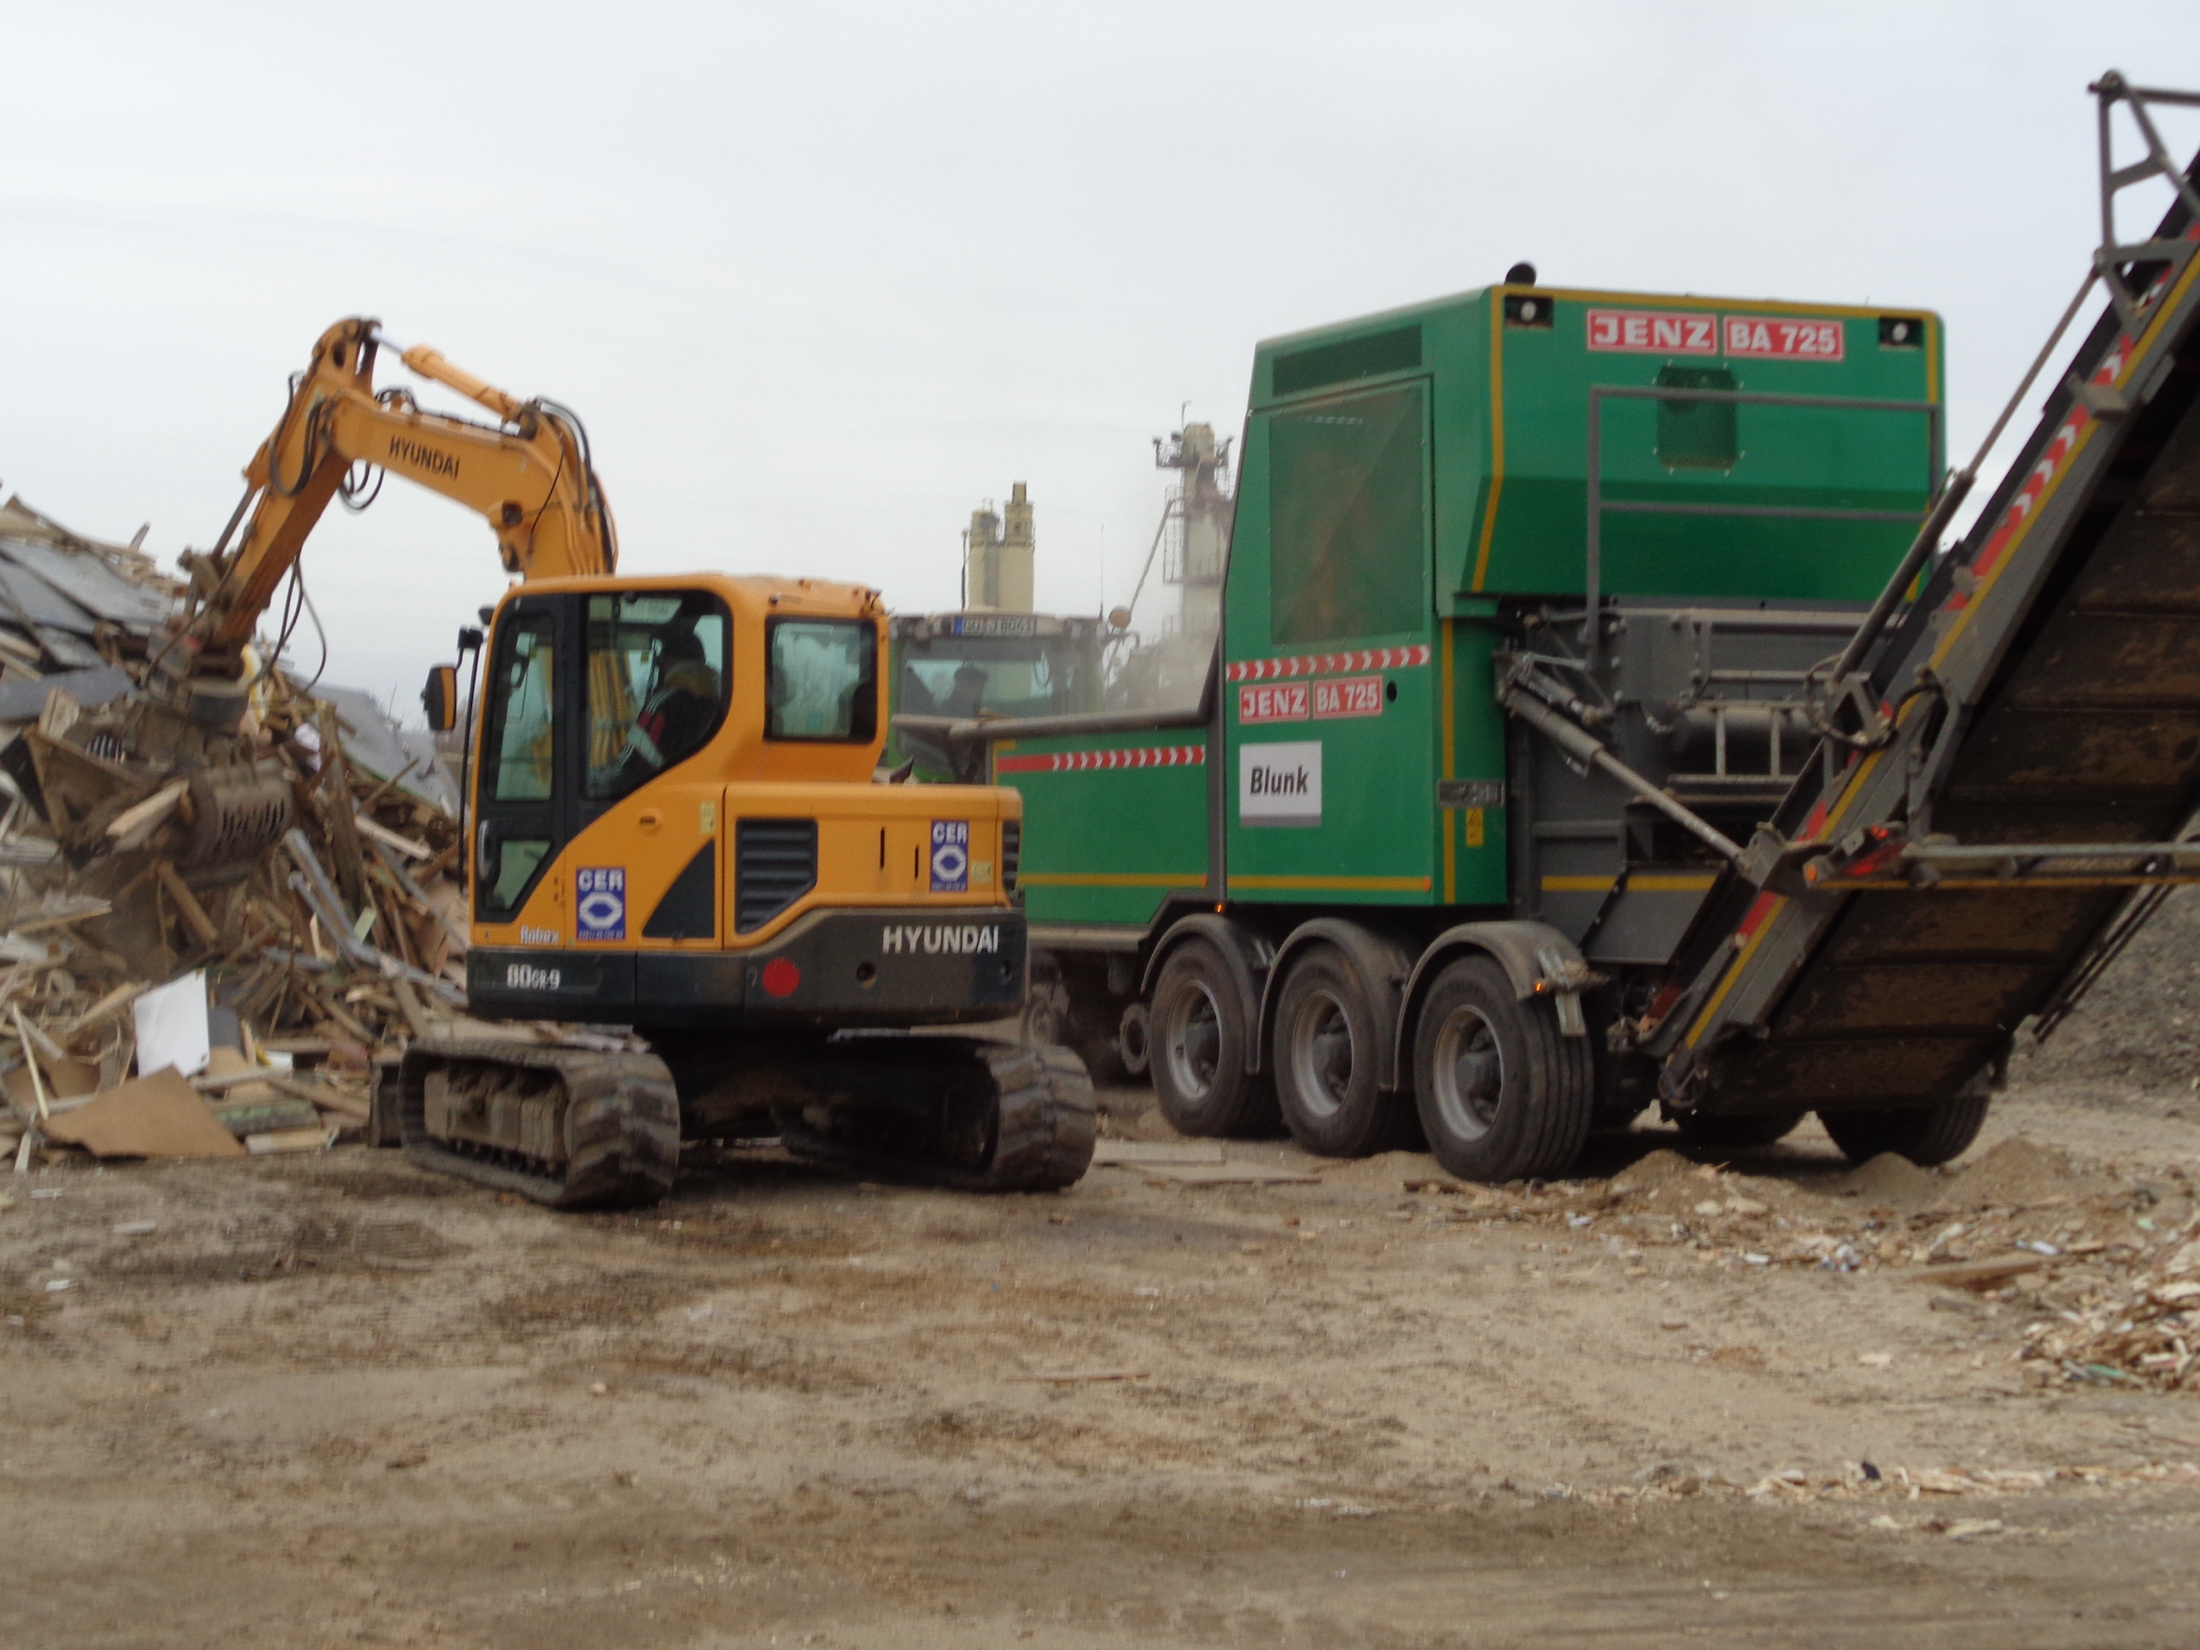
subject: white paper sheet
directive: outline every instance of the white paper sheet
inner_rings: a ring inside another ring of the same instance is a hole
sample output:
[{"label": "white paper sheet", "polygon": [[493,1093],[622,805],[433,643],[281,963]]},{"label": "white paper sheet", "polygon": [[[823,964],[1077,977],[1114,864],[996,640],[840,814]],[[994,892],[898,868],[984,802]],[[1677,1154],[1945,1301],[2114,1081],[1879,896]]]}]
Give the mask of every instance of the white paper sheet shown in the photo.
[{"label": "white paper sheet", "polygon": [[170,1065],[187,1078],[202,1072],[209,1062],[210,1043],[204,971],[195,971],[167,985],[145,992],[134,1004],[138,1069],[140,1073],[152,1073]]}]

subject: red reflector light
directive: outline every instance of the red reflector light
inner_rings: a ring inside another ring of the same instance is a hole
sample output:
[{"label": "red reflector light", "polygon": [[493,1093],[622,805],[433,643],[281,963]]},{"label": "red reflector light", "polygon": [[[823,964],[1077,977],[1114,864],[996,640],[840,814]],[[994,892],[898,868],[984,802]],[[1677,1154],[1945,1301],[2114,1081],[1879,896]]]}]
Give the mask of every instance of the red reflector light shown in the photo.
[{"label": "red reflector light", "polygon": [[761,971],[761,984],[769,995],[776,998],[784,998],[797,990],[801,982],[800,968],[787,957],[772,959]]}]

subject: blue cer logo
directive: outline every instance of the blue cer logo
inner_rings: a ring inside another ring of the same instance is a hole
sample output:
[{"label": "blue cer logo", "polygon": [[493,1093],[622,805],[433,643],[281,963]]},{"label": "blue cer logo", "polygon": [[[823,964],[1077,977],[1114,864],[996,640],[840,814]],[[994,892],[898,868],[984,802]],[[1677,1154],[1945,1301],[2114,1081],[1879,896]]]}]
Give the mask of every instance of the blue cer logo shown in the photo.
[{"label": "blue cer logo", "polygon": [[577,938],[590,941],[622,941],[626,935],[625,872],[622,868],[581,868],[576,871],[576,898],[575,915]]},{"label": "blue cer logo", "polygon": [[962,893],[968,890],[969,864],[969,823],[965,820],[935,820],[931,827],[930,889],[935,893]]}]

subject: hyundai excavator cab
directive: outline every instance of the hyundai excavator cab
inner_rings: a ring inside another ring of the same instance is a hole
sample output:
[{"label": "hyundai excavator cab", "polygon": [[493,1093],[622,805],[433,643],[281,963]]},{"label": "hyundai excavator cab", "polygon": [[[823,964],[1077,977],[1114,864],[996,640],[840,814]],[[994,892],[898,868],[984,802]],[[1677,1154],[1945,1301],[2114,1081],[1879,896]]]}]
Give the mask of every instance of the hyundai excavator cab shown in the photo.
[{"label": "hyundai excavator cab", "polygon": [[[628,1026],[649,1042],[649,1053],[592,1033],[548,1043],[489,1035],[415,1039],[386,1079],[413,1160],[561,1208],[649,1202],[670,1188],[682,1139],[778,1134],[796,1154],[973,1189],[1045,1190],[1075,1182],[1092,1156],[1094,1103],[1084,1068],[1068,1052],[909,1031],[1009,1019],[1022,1011],[1026,976],[1025,924],[1015,881],[1022,809],[1015,792],[984,785],[915,787],[879,782],[885,609],[876,590],[803,578],[618,575],[616,535],[578,418],[550,401],[521,402],[417,348],[404,362],[496,413],[493,426],[421,410],[404,389],[373,390],[378,323],[354,318],[328,330],[251,468],[245,499],[214,552],[187,559],[194,594],[170,655],[169,754],[189,762],[193,738],[242,706],[242,646],[329,499],[359,493],[361,465],[405,476],[481,511],[517,581],[496,608],[486,641],[469,791],[471,926],[468,1003],[476,1019]],[[455,677],[443,666],[424,697],[439,727],[455,721]],[[200,737],[202,760],[215,765],[220,741]]]}]

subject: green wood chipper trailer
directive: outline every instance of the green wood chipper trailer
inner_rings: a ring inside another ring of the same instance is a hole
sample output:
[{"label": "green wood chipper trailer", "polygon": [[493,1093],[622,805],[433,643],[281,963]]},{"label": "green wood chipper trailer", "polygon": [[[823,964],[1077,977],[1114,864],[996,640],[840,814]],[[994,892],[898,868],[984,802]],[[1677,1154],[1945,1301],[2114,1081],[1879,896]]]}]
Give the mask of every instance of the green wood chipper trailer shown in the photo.
[{"label": "green wood chipper trailer", "polygon": [[[1702,1142],[1769,1143],[1814,1110],[1843,1151],[1945,1161],[1972,1142],[2020,1028],[2050,1028],[2175,883],[2200,879],[2200,847],[2185,839],[2200,792],[2200,191],[2162,153],[2148,93],[2108,76],[2099,84],[2105,243],[1996,432],[2041,382],[2041,419],[1963,537],[1943,546],[1977,468],[1945,469],[1943,331],[1929,310],[1566,290],[1521,269],[1500,286],[1261,344],[1255,355],[1219,641],[1204,702],[1185,715],[903,716],[905,732],[976,751],[1025,798],[1019,878],[1035,952],[1074,1046],[1150,1065],[1161,1108],[1181,1130],[1224,1136],[1284,1124],[1311,1150],[1349,1156],[1422,1139],[1451,1172],[1491,1180],[1564,1172],[1593,1127],[1621,1124],[1653,1103]],[[2153,176],[2179,197],[2154,236],[2118,245],[2109,204]],[[2107,145],[2119,107],[2152,158],[2118,170]]]}]

